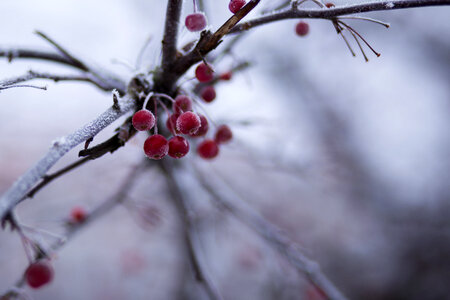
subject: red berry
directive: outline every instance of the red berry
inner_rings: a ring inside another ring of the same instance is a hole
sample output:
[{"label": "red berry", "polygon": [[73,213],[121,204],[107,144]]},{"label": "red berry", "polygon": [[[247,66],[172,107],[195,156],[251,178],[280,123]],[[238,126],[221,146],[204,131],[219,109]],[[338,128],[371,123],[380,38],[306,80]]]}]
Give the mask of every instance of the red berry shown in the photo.
[{"label": "red berry", "polygon": [[188,141],[184,138],[180,136],[173,136],[169,141],[169,149],[168,153],[170,157],[176,158],[180,158],[186,155],[189,151],[190,146],[189,145]]},{"label": "red berry", "polygon": [[229,4],[229,10],[234,14],[238,12],[246,3],[246,1],[244,0],[231,0]]},{"label": "red berry", "polygon": [[176,127],[176,122],[180,114],[176,113],[175,113],[171,115],[170,115],[168,119],[166,121],[166,126],[169,131],[174,135],[178,134],[179,132]]},{"label": "red berry", "polygon": [[201,125],[197,132],[194,134],[190,136],[194,137],[198,137],[206,135],[207,132],[209,128],[209,125],[207,120],[205,116],[201,115],[199,115],[201,123]]},{"label": "red berry", "polygon": [[138,111],[133,115],[132,119],[132,123],[134,127],[136,130],[141,131],[150,130],[155,124],[155,118],[152,112],[148,110],[144,109]]},{"label": "red berry", "polygon": [[203,30],[206,27],[207,23],[205,15],[202,13],[193,13],[186,16],[185,23],[187,29],[192,32],[199,31]]},{"label": "red berry", "polygon": [[192,103],[191,99],[187,96],[183,95],[179,95],[175,98],[175,102],[173,105],[174,112],[180,114],[186,111],[188,111],[192,110]]},{"label": "red berry", "polygon": [[298,22],[295,28],[296,34],[299,36],[303,36],[307,35],[309,31],[309,27],[308,23],[301,21],[299,22]]},{"label": "red berry", "polygon": [[219,152],[219,148],[217,143],[213,140],[209,139],[205,139],[198,145],[197,152],[199,156],[205,159],[211,159],[217,156]]},{"label": "red berry", "polygon": [[144,143],[144,151],[147,156],[152,159],[158,160],[164,157],[168,153],[169,147],[167,140],[164,136],[157,134],[156,134],[147,138],[145,142]]},{"label": "red berry", "polygon": [[215,140],[217,144],[225,143],[229,142],[232,138],[232,132],[228,126],[226,125],[220,125],[217,129],[215,136]]},{"label": "red berry", "polygon": [[87,217],[87,213],[85,209],[83,207],[75,206],[77,207],[73,207],[70,213],[72,223],[79,223],[83,222],[86,218]]},{"label": "red berry", "polygon": [[222,80],[227,81],[231,80],[232,76],[232,72],[231,71],[227,71],[229,72],[222,73],[219,78]]},{"label": "red berry", "polygon": [[335,7],[335,4],[330,2],[329,2],[324,5],[328,8],[332,8]]},{"label": "red berry", "polygon": [[36,289],[42,286],[47,284],[52,281],[54,274],[53,268],[48,260],[41,260],[33,263],[29,265],[25,272],[24,276],[26,281],[29,286]]},{"label": "red berry", "polygon": [[201,91],[201,96],[204,101],[210,103],[208,102],[212,102],[216,97],[216,93],[215,90],[213,86],[205,86]]},{"label": "red berry", "polygon": [[176,122],[176,127],[181,133],[186,134],[194,134],[197,132],[201,125],[201,121],[198,115],[192,112],[183,112],[178,118]]},{"label": "red berry", "polygon": [[213,72],[212,68],[204,63],[200,63],[197,67],[195,71],[196,78],[201,82],[208,82],[212,80],[214,75],[213,76]]}]

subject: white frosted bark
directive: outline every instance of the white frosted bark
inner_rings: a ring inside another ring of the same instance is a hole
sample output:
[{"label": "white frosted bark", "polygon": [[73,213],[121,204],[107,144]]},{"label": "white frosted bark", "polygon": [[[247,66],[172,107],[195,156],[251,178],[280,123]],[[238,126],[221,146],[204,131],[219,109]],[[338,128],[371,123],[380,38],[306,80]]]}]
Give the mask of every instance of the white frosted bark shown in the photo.
[{"label": "white frosted bark", "polygon": [[95,119],[72,133],[53,142],[48,152],[32,167],[25,173],[4,193],[0,199],[0,220],[16,205],[25,197],[28,192],[47,172],[53,165],[69,151],[81,143],[94,136],[127,112],[131,111],[135,106],[134,100],[129,98],[123,98],[119,100],[119,110],[112,107],[108,109]]}]

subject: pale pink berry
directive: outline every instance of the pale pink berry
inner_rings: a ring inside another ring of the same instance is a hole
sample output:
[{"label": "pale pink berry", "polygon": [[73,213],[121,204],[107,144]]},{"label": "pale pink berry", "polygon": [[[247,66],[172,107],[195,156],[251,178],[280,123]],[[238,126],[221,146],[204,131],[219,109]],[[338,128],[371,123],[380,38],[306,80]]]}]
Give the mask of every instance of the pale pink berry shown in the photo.
[{"label": "pale pink berry", "polygon": [[154,126],[156,121],[154,116],[152,112],[146,109],[143,109],[138,111],[133,115],[132,120],[133,127],[137,130],[140,131],[150,130]]},{"label": "pale pink berry", "polygon": [[230,71],[223,73],[218,77],[222,80],[227,81],[231,80],[232,76],[232,72]]},{"label": "pale pink berry", "polygon": [[51,282],[54,276],[54,272],[53,268],[48,260],[44,259],[45,260],[40,260],[33,263],[29,265],[25,272],[24,277],[26,281],[29,286],[36,289]]},{"label": "pale pink berry", "polygon": [[71,221],[74,223],[80,223],[84,221],[87,217],[87,213],[85,209],[84,208],[79,206],[74,206],[70,212]]},{"label": "pale pink berry", "polygon": [[168,154],[169,147],[167,139],[163,136],[158,134],[156,134],[147,138],[145,142],[144,143],[144,151],[147,156],[152,159],[158,160],[162,158],[166,155]]},{"label": "pale pink berry", "polygon": [[216,92],[214,87],[212,86],[205,86],[201,91],[201,96],[204,101],[210,103],[208,102],[212,102],[216,97]]},{"label": "pale pink berry", "polygon": [[229,4],[229,10],[234,14],[238,12],[246,3],[246,1],[244,0],[231,0]]},{"label": "pale pink berry", "polygon": [[230,128],[226,125],[220,125],[217,129],[215,136],[215,140],[217,144],[225,143],[229,142],[232,138],[232,132]]},{"label": "pale pink berry", "polygon": [[202,13],[193,13],[186,16],[185,23],[187,29],[192,32],[199,31],[203,30],[206,27],[207,23],[205,15]]},{"label": "pale pink berry", "polygon": [[295,29],[297,35],[300,36],[305,36],[307,35],[309,31],[309,27],[308,23],[301,21],[297,23]]},{"label": "pale pink berry", "polygon": [[168,155],[174,158],[180,158],[185,156],[189,151],[190,146],[189,145],[188,141],[183,137],[179,136],[173,136],[169,141],[169,148]]},{"label": "pale pink berry", "polygon": [[195,71],[196,78],[201,82],[208,82],[212,80],[214,76],[212,68],[208,65],[202,62],[197,67]]},{"label": "pale pink berry", "polygon": [[192,112],[187,111],[181,114],[177,119],[176,123],[176,127],[181,133],[186,134],[194,134],[197,132],[201,125],[201,121],[198,115]]},{"label": "pale pink berry", "polygon": [[209,139],[205,139],[198,145],[197,152],[199,156],[205,159],[211,159],[217,156],[219,152],[219,148],[217,144],[214,140]]},{"label": "pale pink berry", "polygon": [[193,137],[198,137],[206,135],[207,131],[208,133],[209,126],[208,122],[205,116],[199,114],[200,119],[201,121],[201,125],[197,132],[195,134],[189,135]]},{"label": "pale pink berry", "polygon": [[187,96],[183,95],[180,95],[175,98],[175,103],[173,104],[173,108],[174,112],[180,114],[184,112],[192,110],[192,103],[191,99]]}]

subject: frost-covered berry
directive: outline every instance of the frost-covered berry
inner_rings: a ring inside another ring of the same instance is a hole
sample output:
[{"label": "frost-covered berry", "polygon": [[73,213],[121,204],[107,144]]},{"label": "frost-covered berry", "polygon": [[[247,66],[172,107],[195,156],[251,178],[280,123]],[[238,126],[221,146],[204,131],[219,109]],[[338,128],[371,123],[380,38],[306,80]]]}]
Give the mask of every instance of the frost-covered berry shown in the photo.
[{"label": "frost-covered berry", "polygon": [[147,138],[145,142],[144,143],[144,151],[147,156],[152,159],[158,160],[162,158],[166,155],[168,154],[169,147],[167,139],[163,136],[158,134],[156,134]]},{"label": "frost-covered berry", "polygon": [[232,72],[231,71],[227,71],[229,72],[222,73],[219,78],[222,80],[227,81],[231,80],[232,76]]},{"label": "frost-covered berry", "polygon": [[193,13],[186,16],[185,23],[186,27],[189,31],[194,32],[203,30],[206,27],[207,23],[205,15],[202,13]]},{"label": "frost-covered berry", "polygon": [[84,208],[79,206],[74,206],[70,212],[70,217],[72,222],[75,223],[79,223],[83,222],[86,218],[87,217],[87,213],[85,209]]},{"label": "frost-covered berry", "polygon": [[166,126],[169,131],[174,135],[178,134],[179,132],[179,130],[177,130],[176,123],[177,120],[180,115],[180,114],[175,113],[171,115],[170,115],[166,121]]},{"label": "frost-covered berry", "polygon": [[206,102],[212,102],[216,97],[216,92],[214,87],[212,86],[205,86],[201,91],[201,98]]},{"label": "frost-covered berry", "polygon": [[192,103],[191,99],[187,96],[183,95],[180,95],[175,98],[175,102],[173,105],[174,112],[180,114],[184,112],[192,110]]},{"label": "frost-covered berry", "polygon": [[231,0],[229,4],[229,10],[234,14],[238,12],[246,3],[246,1],[244,0]]},{"label": "frost-covered berry", "polygon": [[215,140],[217,144],[225,143],[229,142],[232,138],[232,132],[230,128],[226,125],[220,125],[217,129],[214,140]]},{"label": "frost-covered berry", "polygon": [[133,115],[132,120],[133,127],[137,130],[140,131],[150,130],[155,124],[155,117],[152,112],[146,109],[143,109],[138,111]]},{"label": "frost-covered berry", "polygon": [[217,143],[213,140],[209,139],[205,139],[198,145],[197,152],[199,156],[205,159],[211,159],[217,156],[219,152],[219,148]]},{"label": "frost-covered berry", "polygon": [[196,133],[189,136],[195,137],[198,137],[206,135],[207,131],[208,133],[209,126],[208,122],[205,116],[199,114],[200,122],[201,120],[201,125],[200,127]]},{"label": "frost-covered berry", "polygon": [[180,158],[185,156],[189,151],[190,146],[189,145],[188,141],[183,137],[179,136],[173,136],[169,141],[169,148],[168,155],[174,158]]},{"label": "frost-covered berry", "polygon": [[335,4],[331,2],[329,2],[324,5],[328,8],[332,8],[335,7]]},{"label": "frost-covered berry", "polygon": [[295,29],[297,35],[300,36],[305,36],[307,35],[309,31],[309,27],[308,23],[304,22],[305,21],[301,21],[297,23]]},{"label": "frost-covered berry", "polygon": [[177,130],[184,134],[195,134],[201,126],[201,122],[200,117],[196,114],[192,112],[184,112],[177,118],[176,125]]},{"label": "frost-covered berry", "polygon": [[48,260],[44,259],[45,260],[40,260],[33,263],[29,265],[25,272],[24,277],[26,281],[29,286],[36,289],[51,282],[54,276],[54,272],[53,268]]},{"label": "frost-covered berry", "polygon": [[208,82],[212,80],[214,75],[211,67],[202,62],[197,67],[195,71],[195,75],[199,82]]}]

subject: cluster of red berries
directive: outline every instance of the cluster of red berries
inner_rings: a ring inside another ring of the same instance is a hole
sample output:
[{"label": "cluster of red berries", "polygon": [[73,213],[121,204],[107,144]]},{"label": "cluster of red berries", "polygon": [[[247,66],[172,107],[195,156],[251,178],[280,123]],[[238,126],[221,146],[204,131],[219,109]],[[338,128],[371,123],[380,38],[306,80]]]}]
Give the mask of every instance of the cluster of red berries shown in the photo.
[{"label": "cluster of red berries", "polygon": [[[172,112],[165,108],[167,113],[166,127],[172,136],[169,140],[164,136],[157,133],[157,127],[154,131],[154,134],[147,138],[143,146],[145,154],[152,159],[158,160],[167,155],[173,158],[182,158],[189,152],[190,148],[188,140],[183,135],[193,138],[204,137],[207,133],[209,129],[209,124],[206,117],[193,111],[191,98],[186,95],[180,94],[174,100],[164,94],[164,98],[169,98],[172,102]],[[230,129],[227,125],[221,125],[217,127],[213,140],[206,138],[200,142],[197,148],[197,152],[199,156],[205,159],[211,159],[217,156],[219,152],[219,144],[226,143],[232,139],[232,133]],[[206,102],[210,102],[214,100],[216,96],[215,88],[209,83],[214,79],[214,73],[210,65],[206,63],[200,63],[195,70],[195,74],[198,81],[202,84],[206,84],[200,92],[201,98]],[[135,129],[139,131],[148,131],[157,126],[157,121],[155,116],[151,111],[144,108],[136,112],[132,118],[132,123]],[[226,72],[218,77],[222,80],[231,80],[231,72]],[[161,101],[162,107],[166,106]],[[159,97],[157,94],[152,97]]]}]

